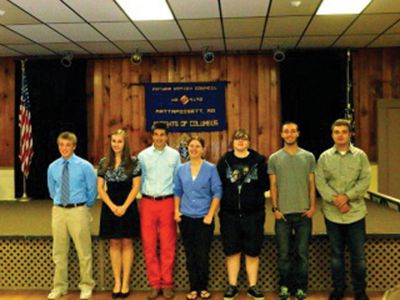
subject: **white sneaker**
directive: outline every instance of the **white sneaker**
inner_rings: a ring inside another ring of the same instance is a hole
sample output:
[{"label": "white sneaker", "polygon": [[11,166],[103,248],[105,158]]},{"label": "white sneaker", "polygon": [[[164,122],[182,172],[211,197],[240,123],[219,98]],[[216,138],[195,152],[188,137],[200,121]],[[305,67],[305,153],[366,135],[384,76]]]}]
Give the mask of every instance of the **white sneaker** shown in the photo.
[{"label": "white sneaker", "polygon": [[47,299],[54,300],[59,298],[65,295],[66,293],[67,295],[67,291],[62,291],[55,289],[54,289],[48,294]]},{"label": "white sneaker", "polygon": [[80,295],[80,299],[90,299],[92,296],[92,290],[90,289],[82,289]]}]

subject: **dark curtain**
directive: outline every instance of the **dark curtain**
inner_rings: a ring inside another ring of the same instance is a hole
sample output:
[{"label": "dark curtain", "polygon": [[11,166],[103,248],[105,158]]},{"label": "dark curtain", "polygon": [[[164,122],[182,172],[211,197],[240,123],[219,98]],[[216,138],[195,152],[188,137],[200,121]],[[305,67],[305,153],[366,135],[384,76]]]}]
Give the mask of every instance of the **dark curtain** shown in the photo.
[{"label": "dark curtain", "polygon": [[[25,63],[31,106],[31,113],[34,153],[27,184],[27,194],[34,199],[43,199],[49,197],[47,186],[47,169],[49,164],[60,156],[56,142],[58,134],[64,131],[72,131],[78,136],[78,145],[75,153],[85,158],[87,154],[87,117],[86,94],[86,60],[74,60],[70,68],[63,67],[58,60],[29,60]],[[16,197],[21,197],[23,190],[23,177],[18,156],[19,148],[19,138],[18,113],[20,100],[21,74],[21,68],[19,60],[16,64],[16,103],[15,114],[16,118],[15,143],[15,191]]]},{"label": "dark curtain", "polygon": [[344,117],[346,102],[346,55],[345,50],[339,50],[323,51],[290,52],[286,54],[286,58],[280,65],[281,90],[282,106],[282,121],[293,121],[299,124],[300,131],[299,146],[314,153],[317,159],[322,152],[333,145],[330,127],[334,120]]}]

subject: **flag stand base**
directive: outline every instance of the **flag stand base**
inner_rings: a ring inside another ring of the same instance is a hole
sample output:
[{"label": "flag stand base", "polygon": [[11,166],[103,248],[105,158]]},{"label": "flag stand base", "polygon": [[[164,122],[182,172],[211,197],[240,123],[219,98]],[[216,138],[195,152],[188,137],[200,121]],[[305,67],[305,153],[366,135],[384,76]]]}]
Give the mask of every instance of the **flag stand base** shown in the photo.
[{"label": "flag stand base", "polygon": [[31,198],[30,196],[29,198],[25,192],[22,196],[22,197],[16,199],[20,202],[28,202],[32,199]]}]

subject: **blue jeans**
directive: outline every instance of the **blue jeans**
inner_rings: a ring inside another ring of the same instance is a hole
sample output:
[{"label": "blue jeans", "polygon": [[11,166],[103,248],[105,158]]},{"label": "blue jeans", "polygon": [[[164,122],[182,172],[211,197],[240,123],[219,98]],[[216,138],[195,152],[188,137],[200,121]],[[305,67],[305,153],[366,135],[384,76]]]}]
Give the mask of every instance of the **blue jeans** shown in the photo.
[{"label": "blue jeans", "polygon": [[344,254],[346,244],[349,250],[351,259],[352,279],[355,294],[356,293],[360,293],[366,290],[366,267],[364,251],[365,235],[365,218],[350,224],[340,224],[331,222],[325,218],[325,222],[330,243],[331,253],[331,269],[333,284],[333,288],[338,291],[342,292],[346,289],[345,280],[345,261]]},{"label": "blue jeans", "polygon": [[276,220],[275,225],[275,229],[278,248],[278,269],[280,277],[279,285],[288,287],[290,291],[296,291],[297,289],[301,289],[306,292],[307,291],[308,275],[308,249],[312,226],[312,220],[299,213],[287,214],[285,216],[286,221],[282,220]]}]

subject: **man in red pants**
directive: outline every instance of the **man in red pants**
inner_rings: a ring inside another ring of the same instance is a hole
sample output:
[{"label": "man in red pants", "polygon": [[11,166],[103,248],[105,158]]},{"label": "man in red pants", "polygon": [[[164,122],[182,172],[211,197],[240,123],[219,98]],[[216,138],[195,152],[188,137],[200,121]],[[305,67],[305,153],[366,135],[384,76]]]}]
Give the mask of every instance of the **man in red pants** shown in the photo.
[{"label": "man in red pants", "polygon": [[[177,228],[174,219],[174,208],[173,179],[176,169],[180,162],[180,156],[178,152],[167,145],[168,135],[168,131],[167,126],[163,123],[155,123],[152,128],[152,133],[153,145],[140,152],[138,156],[142,172],[142,183],[141,187],[142,197],[139,208],[140,213],[141,231],[143,246],[148,278],[151,289],[148,299],[153,300],[161,294],[167,299],[171,299],[174,297],[173,286],[173,270],[175,255],[175,249],[177,234]],[[158,239],[160,242],[160,255],[157,254],[157,249]]]}]

